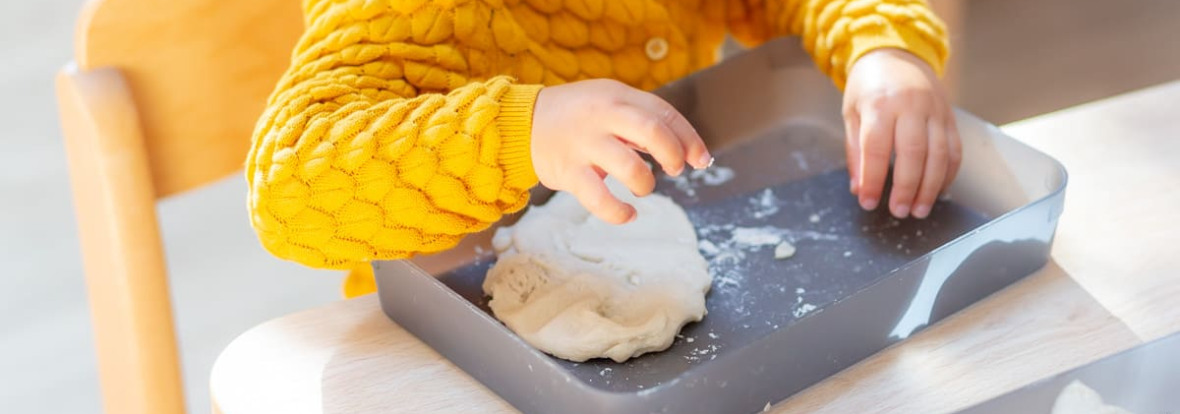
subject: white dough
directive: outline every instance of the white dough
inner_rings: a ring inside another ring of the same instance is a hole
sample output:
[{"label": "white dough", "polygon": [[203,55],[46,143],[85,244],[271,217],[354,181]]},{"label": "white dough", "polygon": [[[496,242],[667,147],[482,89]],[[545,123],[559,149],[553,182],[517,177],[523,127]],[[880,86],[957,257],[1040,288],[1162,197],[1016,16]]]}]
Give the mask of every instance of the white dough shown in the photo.
[{"label": "white dough", "polygon": [[1094,390],[1079,381],[1075,380],[1063,389],[1056,400],[1052,410],[1052,414],[1133,414],[1128,411],[1112,405],[1106,405],[1100,395]]},{"label": "white dough", "polygon": [[654,195],[638,198],[612,179],[607,179],[608,186],[619,199],[634,206],[638,213],[636,221],[620,226],[607,224],[594,217],[568,193],[556,193],[546,205],[531,208],[515,225],[499,229],[492,240],[499,259],[488,273],[483,285],[484,292],[492,298],[489,305],[497,318],[526,341],[541,350],[558,357],[578,362],[593,358],[607,357],[619,362],[645,353],[666,350],[684,324],[702,319],[706,312],[705,297],[712,283],[705,260],[698,250],[695,232],[683,209],[666,196]]},{"label": "white dough", "polygon": [[796,252],[796,247],[789,242],[783,241],[777,245],[774,251],[774,258],[780,260],[789,258],[794,256]]}]

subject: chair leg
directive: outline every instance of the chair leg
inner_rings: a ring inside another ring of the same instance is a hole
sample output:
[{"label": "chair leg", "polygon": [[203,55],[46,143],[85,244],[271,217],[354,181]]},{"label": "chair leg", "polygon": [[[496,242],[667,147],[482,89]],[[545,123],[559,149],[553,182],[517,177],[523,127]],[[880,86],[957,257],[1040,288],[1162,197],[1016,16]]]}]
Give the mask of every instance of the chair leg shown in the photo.
[{"label": "chair leg", "polygon": [[71,64],[57,75],[57,95],[64,134],[95,335],[100,378],[106,413],[179,414],[185,412],[180,367],[162,247],[155,210],[155,198],[143,138],[131,96],[121,75],[114,68],[80,72]]}]

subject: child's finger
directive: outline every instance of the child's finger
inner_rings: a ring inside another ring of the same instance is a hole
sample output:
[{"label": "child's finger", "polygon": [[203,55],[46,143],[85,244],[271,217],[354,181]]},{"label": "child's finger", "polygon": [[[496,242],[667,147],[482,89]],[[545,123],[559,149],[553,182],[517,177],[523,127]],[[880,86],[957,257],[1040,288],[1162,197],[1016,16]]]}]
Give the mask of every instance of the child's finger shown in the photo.
[{"label": "child's finger", "polygon": [[845,125],[845,133],[846,137],[845,142],[846,157],[850,179],[849,190],[853,195],[857,195],[858,191],[859,147],[859,114],[854,111],[848,111],[844,113]]},{"label": "child's finger", "polygon": [[649,153],[661,166],[666,173],[674,176],[680,174],[684,168],[685,158],[684,150],[679,139],[663,120],[643,109],[628,105],[623,105],[613,114],[612,132],[621,139]]},{"label": "child's finger", "polygon": [[913,207],[913,216],[919,218],[927,218],[939,194],[942,190],[948,168],[948,149],[947,134],[944,121],[931,118],[927,123],[928,139],[927,157],[920,187]]},{"label": "child's finger", "polygon": [[674,133],[683,149],[684,159],[688,164],[698,169],[708,167],[712,157],[709,152],[703,140],[688,120],[670,104],[658,96],[647,92],[637,91],[637,93],[628,95],[625,99],[629,103],[645,110],[661,119]]},{"label": "child's finger", "polygon": [[576,170],[570,178],[570,191],[589,212],[605,222],[612,224],[624,224],[634,219],[636,214],[634,207],[622,202],[611,194],[605,184],[590,166]]},{"label": "child's finger", "polygon": [[927,118],[916,115],[907,115],[898,119],[895,129],[895,149],[896,157],[893,169],[893,182],[889,205],[890,212],[897,218],[907,218],[912,210],[914,200],[921,182],[927,153],[927,135],[926,130]]},{"label": "child's finger", "polygon": [[862,113],[859,138],[860,144],[858,179],[858,193],[860,206],[868,211],[876,208],[880,202],[884,185],[888,171],[893,139],[894,127],[896,120],[893,116],[883,116],[875,111]]},{"label": "child's finger", "polygon": [[633,194],[640,197],[648,195],[654,190],[655,184],[654,176],[650,168],[636,152],[620,142],[613,142],[607,141],[608,143],[594,148],[593,164],[628,187]]},{"label": "child's finger", "polygon": [[948,149],[947,161],[948,163],[948,170],[944,180],[942,191],[946,191],[952,183],[956,176],[960,168],[963,157],[962,152],[962,143],[953,112],[949,112],[946,130]]}]

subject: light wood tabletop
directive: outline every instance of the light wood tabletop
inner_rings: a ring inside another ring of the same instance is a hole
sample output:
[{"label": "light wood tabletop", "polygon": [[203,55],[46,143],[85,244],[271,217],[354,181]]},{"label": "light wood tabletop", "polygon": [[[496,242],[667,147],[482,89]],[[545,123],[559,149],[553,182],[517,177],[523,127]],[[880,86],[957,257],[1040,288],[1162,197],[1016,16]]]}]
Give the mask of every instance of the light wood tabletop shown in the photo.
[{"label": "light wood tabletop", "polygon": [[[1070,180],[1050,263],[1030,277],[770,408],[775,413],[840,413],[861,412],[934,413],[960,410],[1036,381],[1180,330],[1180,223],[1180,85],[1178,81],[1006,125],[1003,131],[1060,160],[1069,171]],[[510,405],[384,316],[375,297],[368,296],[282,317],[247,331],[224,350],[212,370],[211,391],[216,409],[225,414],[284,413],[515,412]]]}]

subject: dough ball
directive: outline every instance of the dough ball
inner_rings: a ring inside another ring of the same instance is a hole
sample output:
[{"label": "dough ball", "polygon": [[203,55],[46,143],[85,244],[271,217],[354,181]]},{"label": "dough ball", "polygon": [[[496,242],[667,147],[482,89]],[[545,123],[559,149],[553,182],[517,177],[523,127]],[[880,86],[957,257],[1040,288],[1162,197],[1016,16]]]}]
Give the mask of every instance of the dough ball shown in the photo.
[{"label": "dough ball", "polygon": [[612,178],[606,182],[615,196],[635,206],[638,216],[635,221],[621,226],[611,225],[596,219],[568,193],[558,193],[544,206],[532,207],[515,225],[498,229],[492,243],[498,254],[498,261],[488,273],[483,285],[484,292],[492,298],[489,305],[496,317],[530,344],[551,355],[577,362],[604,357],[620,362],[645,353],[666,350],[684,324],[701,320],[706,313],[705,296],[712,283],[705,260],[698,251],[695,231],[682,208],[665,196],[655,194],[638,199]]}]

